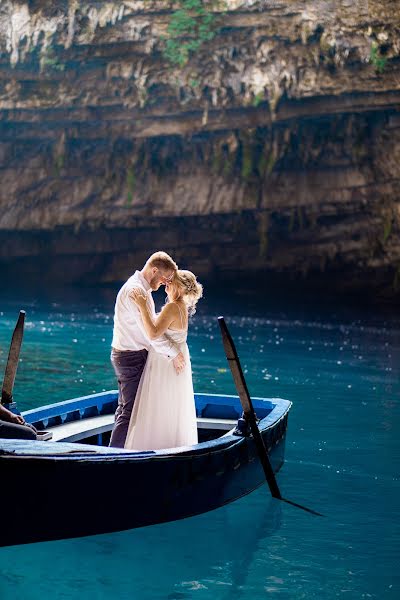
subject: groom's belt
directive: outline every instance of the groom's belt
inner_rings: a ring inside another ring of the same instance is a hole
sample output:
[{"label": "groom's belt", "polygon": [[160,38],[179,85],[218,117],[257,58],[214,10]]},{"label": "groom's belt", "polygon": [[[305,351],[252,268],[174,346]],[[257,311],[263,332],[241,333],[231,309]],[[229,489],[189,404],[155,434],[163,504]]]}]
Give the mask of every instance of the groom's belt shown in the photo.
[{"label": "groom's belt", "polygon": [[111,346],[111,351],[115,353],[121,354],[132,353],[148,353],[148,350],[144,348],[139,350],[122,350],[112,347]]}]

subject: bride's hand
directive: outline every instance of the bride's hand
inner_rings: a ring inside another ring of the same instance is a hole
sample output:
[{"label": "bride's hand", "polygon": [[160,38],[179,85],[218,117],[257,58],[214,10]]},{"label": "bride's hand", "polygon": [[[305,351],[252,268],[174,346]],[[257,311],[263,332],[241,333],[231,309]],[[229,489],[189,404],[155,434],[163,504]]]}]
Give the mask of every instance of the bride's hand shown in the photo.
[{"label": "bride's hand", "polygon": [[142,290],[138,288],[135,288],[131,291],[130,296],[131,298],[135,303],[137,306],[142,307],[146,306],[147,301],[147,297]]}]

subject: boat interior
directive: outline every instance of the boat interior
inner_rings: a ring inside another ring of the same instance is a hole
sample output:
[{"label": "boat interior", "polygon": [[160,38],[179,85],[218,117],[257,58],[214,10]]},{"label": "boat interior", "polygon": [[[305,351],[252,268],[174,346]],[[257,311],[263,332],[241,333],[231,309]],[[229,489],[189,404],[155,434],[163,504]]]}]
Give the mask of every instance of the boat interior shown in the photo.
[{"label": "boat interior", "polygon": [[[99,446],[108,446],[114,422],[114,415],[118,400],[118,390],[106,392],[50,405],[24,412],[24,418],[31,423],[40,431],[39,438],[44,441],[81,443]],[[201,394],[195,394],[199,443],[219,438],[232,431],[236,426],[242,411],[239,399],[233,396],[224,396]],[[259,418],[263,418],[271,412],[273,405],[267,402],[263,402],[263,407],[257,407],[257,414]]]},{"label": "boat interior", "polygon": [[[38,430],[38,441],[79,443],[101,447],[108,447],[115,420],[115,413],[118,403],[118,390],[111,390],[48,405],[22,412],[24,419]],[[238,396],[211,394],[195,394],[198,436],[199,443],[211,441],[227,435],[234,431],[243,412],[241,401]],[[25,318],[25,311],[21,310],[12,337],[4,378],[0,403],[17,413],[17,408],[12,395],[23,335]],[[232,371],[237,389],[245,384],[234,345],[223,318],[219,317],[223,342],[227,359],[235,361],[236,370]],[[268,416],[276,406],[274,401],[254,397],[254,408],[257,412],[256,418],[260,420]],[[247,434],[242,431],[239,435]],[[244,424],[242,418],[239,423]],[[249,397],[247,404],[251,402]]]}]

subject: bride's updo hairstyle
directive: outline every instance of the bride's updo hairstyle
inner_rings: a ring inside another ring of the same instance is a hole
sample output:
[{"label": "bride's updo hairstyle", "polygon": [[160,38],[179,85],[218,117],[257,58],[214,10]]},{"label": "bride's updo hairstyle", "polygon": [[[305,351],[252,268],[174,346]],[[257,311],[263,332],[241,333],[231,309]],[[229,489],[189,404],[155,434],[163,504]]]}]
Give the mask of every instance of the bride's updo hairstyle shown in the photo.
[{"label": "bride's updo hairstyle", "polygon": [[197,281],[196,277],[192,272],[185,270],[178,270],[174,274],[171,284],[173,288],[172,293],[172,300],[177,300],[181,297],[188,308],[188,312],[189,316],[193,315],[196,311],[196,304],[203,294],[203,286]]}]

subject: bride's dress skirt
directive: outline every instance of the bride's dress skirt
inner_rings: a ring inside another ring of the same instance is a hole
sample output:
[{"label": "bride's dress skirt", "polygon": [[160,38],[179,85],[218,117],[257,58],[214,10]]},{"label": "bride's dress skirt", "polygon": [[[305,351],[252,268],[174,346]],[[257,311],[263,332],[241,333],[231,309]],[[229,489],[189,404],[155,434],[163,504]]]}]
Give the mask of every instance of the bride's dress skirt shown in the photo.
[{"label": "bride's dress skirt", "polygon": [[143,374],[138,389],[131,417],[125,444],[125,448],[136,450],[155,450],[196,444],[198,442],[196,417],[190,358],[187,343],[180,345],[186,361],[184,371],[177,375],[172,362],[160,354],[150,349]]}]

